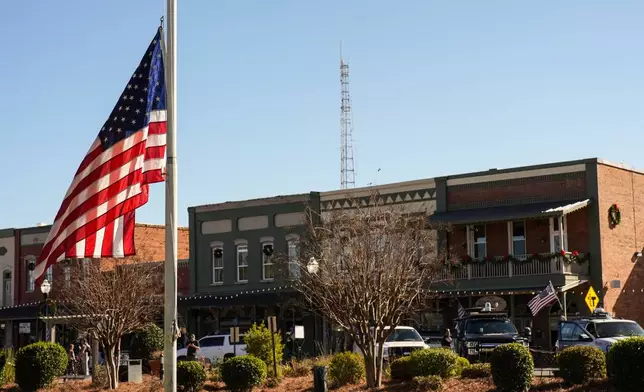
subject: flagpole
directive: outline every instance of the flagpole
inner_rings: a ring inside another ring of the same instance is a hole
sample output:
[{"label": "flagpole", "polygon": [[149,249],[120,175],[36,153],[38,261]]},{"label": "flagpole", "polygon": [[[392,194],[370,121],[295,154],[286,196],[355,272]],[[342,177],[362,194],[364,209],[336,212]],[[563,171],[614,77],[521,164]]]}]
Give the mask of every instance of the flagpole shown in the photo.
[{"label": "flagpole", "polygon": [[177,222],[178,211],[177,204],[177,191],[178,187],[177,178],[176,136],[177,132],[177,81],[176,77],[177,63],[177,0],[167,0],[167,42],[165,63],[166,75],[167,113],[167,127],[166,131],[167,143],[166,200],[165,218],[166,218],[164,285],[164,328],[165,332],[164,347],[164,392],[177,392],[176,373],[176,365],[177,295],[177,237],[178,233]]}]

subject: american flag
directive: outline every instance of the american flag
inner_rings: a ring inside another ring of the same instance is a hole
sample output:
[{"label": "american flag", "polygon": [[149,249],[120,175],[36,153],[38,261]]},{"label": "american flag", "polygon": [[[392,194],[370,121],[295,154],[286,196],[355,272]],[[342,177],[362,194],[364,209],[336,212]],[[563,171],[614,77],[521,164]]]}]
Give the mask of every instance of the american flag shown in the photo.
[{"label": "american flag", "polygon": [[532,299],[528,302],[528,306],[530,309],[533,315],[537,314],[545,307],[549,305],[558,300],[556,292],[551,282],[547,286]]},{"label": "american flag", "polygon": [[463,318],[467,315],[467,311],[463,308],[460,302],[460,301],[457,300],[457,306],[458,318]]},{"label": "american flag", "polygon": [[70,258],[126,257],[135,254],[134,238],[135,210],[148,202],[149,183],[164,181],[166,160],[166,93],[161,33],[160,27],[136,69],[125,87],[109,117],[100,130],[97,137],[82,161],[64,198],[42,250],[34,272],[38,280],[50,266],[59,261]]}]

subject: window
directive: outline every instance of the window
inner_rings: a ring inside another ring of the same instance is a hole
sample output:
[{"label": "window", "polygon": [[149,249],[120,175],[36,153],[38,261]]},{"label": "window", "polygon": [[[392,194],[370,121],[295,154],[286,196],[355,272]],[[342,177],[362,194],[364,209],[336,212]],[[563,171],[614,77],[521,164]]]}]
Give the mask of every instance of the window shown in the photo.
[{"label": "window", "polygon": [[487,254],[486,250],[486,229],[485,225],[473,225],[468,227],[469,255],[476,259],[484,258]]},{"label": "window", "polygon": [[69,265],[65,265],[63,266],[64,286],[67,288],[69,288],[71,283],[71,268]]},{"label": "window", "polygon": [[562,250],[566,250],[567,248],[566,218],[565,216],[563,217],[558,217],[550,218],[551,244],[551,252],[558,252]]},{"label": "window", "polygon": [[223,243],[218,242],[214,243],[211,243],[211,247],[212,255],[211,253],[212,261],[212,284],[223,284],[224,280],[224,266],[223,247]]},{"label": "window", "polygon": [[90,272],[89,270],[91,259],[87,258],[82,258],[81,261],[82,268],[83,278],[86,279],[89,277]]},{"label": "window", "polygon": [[[245,344],[244,335],[240,335],[239,338],[239,342],[235,344],[240,345],[241,345]],[[230,345],[234,345],[235,343],[232,342],[232,339],[230,335],[229,334],[228,339]]]},{"label": "window", "polygon": [[49,283],[52,283],[53,277],[53,266],[49,266],[46,271],[45,278]]},{"label": "window", "polygon": [[248,282],[248,245],[237,245],[237,282]]},{"label": "window", "polygon": [[224,336],[217,336],[215,337],[210,337],[202,338],[199,342],[200,347],[208,347],[223,346],[224,344]]},{"label": "window", "polygon": [[27,270],[26,279],[26,291],[29,292],[33,292],[35,289],[35,285],[34,272],[33,268],[35,268],[35,261],[36,263],[35,257],[29,255],[26,259],[26,272]]},{"label": "window", "polygon": [[287,236],[288,267],[290,279],[299,279],[301,275],[300,265],[299,260],[299,236],[292,234]]},{"label": "window", "polygon": [[262,280],[273,280],[275,275],[273,257],[274,250],[273,243],[267,240],[263,240],[262,243],[262,261],[263,271]]},{"label": "window", "polygon": [[523,255],[527,254],[526,248],[525,221],[515,221],[511,222],[511,226],[512,234],[511,232],[512,244],[512,255]]}]

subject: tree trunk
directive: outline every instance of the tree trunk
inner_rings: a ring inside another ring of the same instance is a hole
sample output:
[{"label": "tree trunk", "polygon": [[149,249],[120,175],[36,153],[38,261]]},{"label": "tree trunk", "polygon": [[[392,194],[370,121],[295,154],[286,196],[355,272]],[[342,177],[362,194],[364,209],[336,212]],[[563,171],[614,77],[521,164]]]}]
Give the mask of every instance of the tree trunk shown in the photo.
[{"label": "tree trunk", "polygon": [[376,379],[377,387],[380,388],[382,384],[382,379],[384,360],[383,362],[384,346],[384,342],[380,344],[379,344],[376,349],[376,357],[375,361],[376,367]]},{"label": "tree trunk", "polygon": [[376,375],[376,358],[373,352],[375,350],[369,347],[369,352],[365,353],[364,357],[365,365],[365,371],[366,375],[367,387],[371,388],[375,388],[379,387],[379,381]]},{"label": "tree trunk", "polygon": [[109,389],[118,389],[118,360],[115,364],[115,346],[104,346],[105,360],[107,366],[107,370],[109,382]]}]

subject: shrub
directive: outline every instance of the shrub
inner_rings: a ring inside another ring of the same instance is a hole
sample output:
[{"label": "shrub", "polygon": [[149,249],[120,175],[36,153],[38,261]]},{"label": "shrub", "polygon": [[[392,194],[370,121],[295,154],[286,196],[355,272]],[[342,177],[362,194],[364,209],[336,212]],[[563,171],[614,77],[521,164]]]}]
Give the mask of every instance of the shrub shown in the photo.
[{"label": "shrub", "polygon": [[92,386],[100,388],[104,388],[109,386],[109,382],[107,370],[105,366],[97,364],[93,370],[92,381]]},{"label": "shrub", "polygon": [[560,371],[560,376],[568,383],[573,385],[578,384],[583,384],[593,379],[606,377],[606,358],[603,352],[599,348],[588,346],[574,346],[565,349],[559,353],[557,358]]},{"label": "shrub", "polygon": [[[259,325],[254,324],[244,337],[244,341],[246,345],[246,353],[262,360],[266,364],[269,376],[273,376],[273,350],[271,333],[263,323]],[[281,364],[282,360],[284,347],[281,337],[279,333],[275,333],[275,356],[277,364]],[[281,369],[278,365],[278,374]],[[282,376],[279,373],[277,377]]]},{"label": "shrub", "polygon": [[410,355],[412,368],[413,376],[426,376],[435,375],[444,378],[452,377],[456,375],[458,368],[458,360],[459,356],[451,350],[443,348],[438,348],[434,349],[426,349],[415,351]]},{"label": "shrub", "polygon": [[341,386],[349,384],[356,384],[362,379],[365,373],[364,359],[359,354],[350,352],[345,352],[334,355],[329,366],[329,377],[336,386]]},{"label": "shrub", "polygon": [[441,391],[443,388],[442,381],[441,377],[434,375],[430,376],[421,376],[413,378],[414,385],[418,391]]},{"label": "shrub", "polygon": [[491,369],[490,364],[486,363],[477,363],[464,368],[461,375],[462,378],[476,379],[483,378],[489,378],[491,374]]},{"label": "shrub", "polygon": [[608,377],[619,391],[632,391],[639,390],[644,383],[644,337],[632,337],[616,342],[609,350],[607,354],[607,363]]},{"label": "shrub", "polygon": [[406,381],[411,380],[414,376],[414,372],[412,366],[411,357],[406,356],[397,359],[392,362],[390,366],[390,376],[392,380]]},{"label": "shrub", "polygon": [[315,364],[315,359],[304,359],[302,360],[293,360],[288,363],[284,368],[284,377],[290,377],[295,378],[307,376],[311,374],[312,369]]},{"label": "shrub", "polygon": [[200,392],[206,380],[206,374],[202,364],[196,361],[181,361],[177,363],[177,385],[185,392]]},{"label": "shrub", "polygon": [[470,366],[470,362],[465,358],[459,356],[457,359],[455,370],[455,376],[461,376],[464,369]]},{"label": "shrub", "polygon": [[150,323],[142,329],[134,334],[131,345],[131,352],[132,358],[146,359],[150,359],[153,353],[158,351],[163,350],[164,342],[163,330],[154,323]]},{"label": "shrub", "polygon": [[47,387],[57,378],[64,374],[68,364],[68,358],[65,349],[61,346],[57,344],[48,342],[37,342],[21,348],[16,354],[15,367],[15,373],[16,381],[22,391],[28,392]]},{"label": "shrub", "polygon": [[222,378],[228,389],[235,391],[243,391],[252,390],[253,387],[261,385],[267,378],[267,370],[266,363],[260,359],[251,355],[246,355],[230,358],[222,364],[220,369]]},{"label": "shrub", "polygon": [[520,392],[527,391],[532,383],[534,368],[533,359],[528,348],[519,343],[503,344],[495,348],[491,356],[491,371],[494,382],[499,392]]}]

